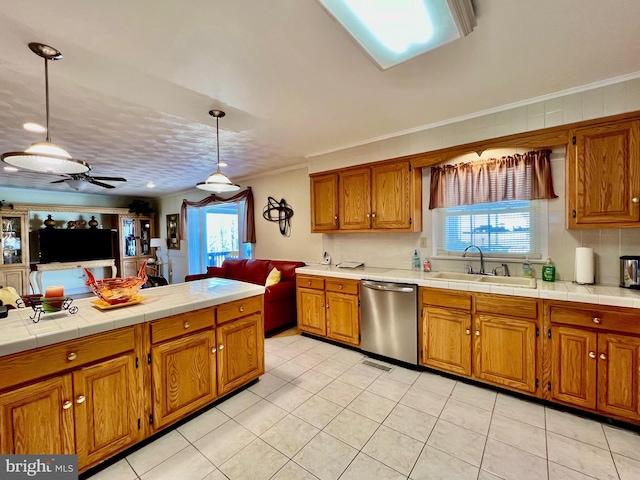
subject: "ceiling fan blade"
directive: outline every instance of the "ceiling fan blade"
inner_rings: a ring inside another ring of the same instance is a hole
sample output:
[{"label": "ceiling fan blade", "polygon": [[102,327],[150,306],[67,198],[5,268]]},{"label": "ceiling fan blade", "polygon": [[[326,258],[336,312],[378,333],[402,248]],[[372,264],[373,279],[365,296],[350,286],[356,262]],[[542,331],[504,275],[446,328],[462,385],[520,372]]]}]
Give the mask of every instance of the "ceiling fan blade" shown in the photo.
[{"label": "ceiling fan blade", "polygon": [[49,182],[53,184],[58,183],[62,183],[66,181],[67,180],[69,179],[60,179],[62,180],[58,180],[51,182]]},{"label": "ceiling fan blade", "polygon": [[88,177],[87,180],[91,183],[98,186],[111,189],[115,188],[117,187],[108,184],[97,181],[92,177]]},{"label": "ceiling fan blade", "polygon": [[126,182],[127,181],[125,178],[119,177],[114,177],[94,176],[89,176],[87,177],[92,178],[96,180],[118,181],[122,181]]}]

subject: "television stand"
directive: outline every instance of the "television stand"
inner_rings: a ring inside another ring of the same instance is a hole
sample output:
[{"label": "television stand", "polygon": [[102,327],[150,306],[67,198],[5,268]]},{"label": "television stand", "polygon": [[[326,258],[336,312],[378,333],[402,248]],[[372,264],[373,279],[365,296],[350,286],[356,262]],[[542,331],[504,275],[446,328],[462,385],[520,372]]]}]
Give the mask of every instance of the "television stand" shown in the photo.
[{"label": "television stand", "polygon": [[94,260],[56,263],[32,264],[32,270],[29,276],[29,283],[34,294],[43,294],[42,281],[42,273],[48,271],[52,271],[69,270],[79,268],[85,268],[89,269],[103,267],[111,267],[111,276],[115,278],[117,274],[117,269],[115,263],[115,259],[105,259],[103,260]]}]

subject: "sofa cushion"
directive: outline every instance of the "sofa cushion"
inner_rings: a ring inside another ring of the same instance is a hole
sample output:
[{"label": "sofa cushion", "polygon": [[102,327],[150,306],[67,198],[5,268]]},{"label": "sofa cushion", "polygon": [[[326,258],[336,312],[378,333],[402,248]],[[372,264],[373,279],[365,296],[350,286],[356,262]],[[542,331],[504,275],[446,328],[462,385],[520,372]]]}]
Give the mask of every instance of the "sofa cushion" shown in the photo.
[{"label": "sofa cushion", "polygon": [[221,267],[209,266],[207,267],[207,271],[206,276],[209,277],[226,278],[227,276],[228,266],[223,264]]},{"label": "sofa cushion", "polygon": [[20,308],[25,307],[25,305],[15,288],[8,286],[6,287],[0,288],[0,300],[3,304],[7,306],[11,305],[15,308]]},{"label": "sofa cushion", "polygon": [[265,282],[266,287],[274,285],[280,282],[281,278],[281,273],[278,269],[274,267],[269,273]]},{"label": "sofa cushion", "polygon": [[239,280],[261,285],[265,285],[266,279],[269,273],[272,268],[270,260],[250,259],[247,260],[243,271]]},{"label": "sofa cushion", "polygon": [[227,268],[226,278],[237,280],[244,281],[244,269],[248,259],[226,259],[223,264],[224,267]]}]

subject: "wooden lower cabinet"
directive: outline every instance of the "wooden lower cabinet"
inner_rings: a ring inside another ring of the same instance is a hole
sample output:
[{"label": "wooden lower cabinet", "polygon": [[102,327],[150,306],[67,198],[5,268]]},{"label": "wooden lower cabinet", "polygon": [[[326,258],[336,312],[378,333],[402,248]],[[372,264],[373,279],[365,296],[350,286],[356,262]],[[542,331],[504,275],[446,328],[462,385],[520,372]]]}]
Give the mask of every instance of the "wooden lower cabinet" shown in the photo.
[{"label": "wooden lower cabinet", "polygon": [[564,326],[553,326],[551,330],[551,347],[552,351],[551,374],[551,395],[552,399],[572,404],[583,408],[596,409],[596,397],[597,337],[595,332]]},{"label": "wooden lower cabinet", "polygon": [[218,326],[216,331],[217,343],[218,375],[218,384],[219,394],[223,395],[258,377],[264,373],[264,333],[262,323],[262,316],[258,313],[247,316]]},{"label": "wooden lower cabinet", "polygon": [[327,292],[325,297],[326,307],[326,330],[327,338],[356,346],[360,344],[359,312],[358,299],[357,295],[346,294],[333,292]]},{"label": "wooden lower cabinet", "polygon": [[471,376],[471,314],[467,312],[453,309],[424,306],[422,311],[421,362],[424,365],[467,376]]},{"label": "wooden lower cabinet", "polygon": [[606,333],[598,335],[598,410],[610,414],[640,420],[640,338],[624,335]]},{"label": "wooden lower cabinet", "polygon": [[536,321],[503,316],[483,314],[475,314],[474,376],[492,383],[526,392],[532,393],[536,392],[536,368],[537,362]]},{"label": "wooden lower cabinet", "polygon": [[136,356],[134,352],[86,367],[73,372],[76,449],[78,455],[79,469],[83,466],[93,464],[135,443],[142,438],[140,407],[141,400],[140,386],[136,372]]},{"label": "wooden lower cabinet", "polygon": [[351,345],[360,346],[360,311],[359,292],[360,282],[356,280],[349,280],[303,275],[298,275],[296,279],[297,285],[297,302],[298,326],[301,331]]},{"label": "wooden lower cabinet", "polygon": [[75,452],[73,397],[73,386],[71,374],[66,374],[16,389],[0,395],[0,450],[2,454],[71,454]]},{"label": "wooden lower cabinet", "polygon": [[211,329],[163,342],[152,347],[151,352],[152,363],[153,407],[153,424],[155,429],[160,429],[193,412],[217,398],[216,379],[216,347],[215,330]]}]

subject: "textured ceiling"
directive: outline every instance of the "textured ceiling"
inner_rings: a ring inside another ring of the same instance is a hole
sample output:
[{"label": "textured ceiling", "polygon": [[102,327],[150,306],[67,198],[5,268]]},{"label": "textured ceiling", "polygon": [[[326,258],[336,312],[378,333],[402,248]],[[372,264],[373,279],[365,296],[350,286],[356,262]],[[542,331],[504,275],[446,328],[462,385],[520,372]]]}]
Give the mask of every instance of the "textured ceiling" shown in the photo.
[{"label": "textured ceiling", "polygon": [[[4,48],[0,62],[0,152],[22,150],[44,136],[23,131],[21,125],[29,120],[44,124],[44,62],[27,48],[28,41],[44,42],[62,51],[64,59],[50,64],[51,139],[66,148],[74,157],[91,163],[93,176],[122,176],[129,180],[110,190],[91,185],[84,192],[117,195],[159,196],[191,188],[215,169],[215,120],[206,113],[216,107],[228,114],[220,122],[221,159],[230,164],[225,170],[234,180],[306,163],[307,156],[582,85],[640,72],[640,1],[620,0],[613,3],[599,0],[474,1],[478,25],[471,35],[386,71],[380,71],[314,0],[181,0],[114,0],[96,3],[79,0],[0,1],[0,43]],[[11,174],[0,170],[0,185],[70,192],[66,184],[49,184],[58,177],[22,172]],[[155,189],[144,188],[149,180],[157,184]]]}]

